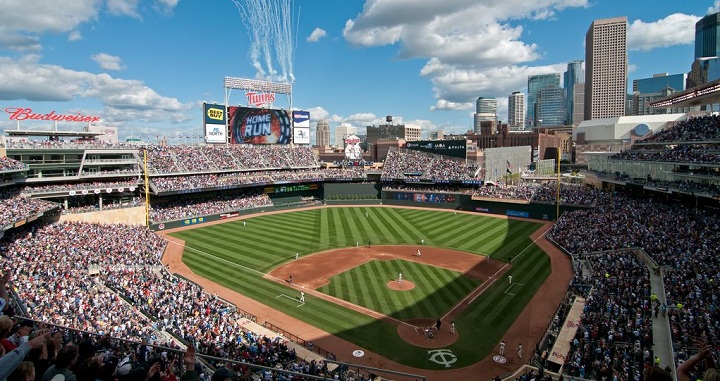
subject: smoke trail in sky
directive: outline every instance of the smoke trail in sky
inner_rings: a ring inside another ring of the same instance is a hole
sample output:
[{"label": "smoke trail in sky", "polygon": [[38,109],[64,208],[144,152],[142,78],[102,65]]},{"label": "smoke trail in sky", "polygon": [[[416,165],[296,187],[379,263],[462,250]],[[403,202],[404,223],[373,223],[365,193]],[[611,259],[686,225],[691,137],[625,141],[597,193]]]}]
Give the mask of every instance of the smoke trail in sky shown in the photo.
[{"label": "smoke trail in sky", "polygon": [[242,20],[246,27],[250,38],[250,56],[253,66],[256,70],[256,77],[267,80],[292,83],[294,79],[293,69],[292,22],[291,12],[292,8],[291,0],[232,0],[238,9]]}]

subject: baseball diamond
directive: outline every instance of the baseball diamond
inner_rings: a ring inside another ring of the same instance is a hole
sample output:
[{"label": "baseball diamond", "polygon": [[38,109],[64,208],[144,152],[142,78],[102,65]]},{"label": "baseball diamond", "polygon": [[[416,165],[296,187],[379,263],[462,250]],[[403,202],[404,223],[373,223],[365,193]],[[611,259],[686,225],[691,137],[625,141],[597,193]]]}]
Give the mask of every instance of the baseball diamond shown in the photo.
[{"label": "baseball diamond", "polygon": [[[536,343],[567,288],[571,273],[568,260],[541,237],[550,225],[546,223],[477,214],[385,206],[381,207],[317,207],[294,211],[266,213],[199,227],[164,232],[171,241],[164,259],[171,269],[236,303],[240,307],[258,316],[258,321],[268,321],[331,351],[341,360],[390,369],[427,374],[431,380],[449,379],[463,373],[478,375],[478,365],[492,374],[512,371],[522,364],[521,359],[511,359],[505,365],[492,362],[493,352],[501,339]],[[399,291],[386,286],[397,277],[399,272],[416,287],[408,291]],[[429,339],[421,333],[439,317],[446,323]],[[305,304],[299,308],[292,298],[276,298],[280,294],[297,295],[301,289],[305,294]],[[506,294],[508,274],[522,283],[511,295]],[[363,359],[352,358],[351,352],[360,347],[368,354]],[[422,239],[424,243],[422,258],[415,255]],[[450,334],[451,320],[456,328],[456,334]],[[356,244],[372,241],[372,247]],[[510,265],[505,259],[511,256],[515,258]],[[427,348],[443,351],[442,355]]]}]

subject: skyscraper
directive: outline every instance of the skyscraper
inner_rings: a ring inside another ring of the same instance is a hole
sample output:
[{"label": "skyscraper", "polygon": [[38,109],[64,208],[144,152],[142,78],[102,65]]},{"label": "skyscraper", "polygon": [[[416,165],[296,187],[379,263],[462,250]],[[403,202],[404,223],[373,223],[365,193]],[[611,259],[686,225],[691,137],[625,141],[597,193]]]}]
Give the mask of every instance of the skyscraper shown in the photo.
[{"label": "skyscraper", "polygon": [[511,131],[521,131],[525,129],[525,112],[524,95],[522,92],[516,91],[511,94],[508,98],[508,124]]},{"label": "skyscraper", "polygon": [[569,125],[573,124],[578,125],[582,120],[582,113],[579,119],[574,119],[575,111],[576,108],[582,108],[582,104],[575,104],[576,100],[574,92],[575,86],[577,84],[584,84],[585,80],[585,75],[583,67],[583,60],[575,60],[569,62],[567,65],[567,70],[564,74],[565,117],[565,124]]},{"label": "skyscraper", "polygon": [[625,103],[627,95],[627,17],[617,17],[613,18],[594,20],[586,34],[585,77],[585,120],[625,116]]},{"label": "skyscraper", "polygon": [[336,127],[335,130],[335,139],[334,139],[336,147],[344,147],[345,145],[344,140],[349,136],[357,133],[357,128],[347,124],[343,124]]},{"label": "skyscraper", "polygon": [[554,87],[559,88],[560,84],[560,73],[553,73],[551,74],[533,75],[528,77],[528,94],[526,122],[526,126],[536,126],[537,120],[536,105],[538,93],[540,90],[548,87]]},{"label": "skyscraper", "polygon": [[497,122],[497,99],[493,98],[479,97],[476,101],[476,111],[474,115],[474,132],[479,134],[481,129],[480,127],[482,121],[488,121]]},{"label": "skyscraper", "polygon": [[537,99],[535,107],[535,112],[537,117],[536,126],[560,126],[564,125],[565,114],[564,89],[553,85],[549,85],[537,92]]},{"label": "skyscraper", "polygon": [[316,129],[316,145],[321,146],[330,146],[330,133],[329,124],[326,119],[322,119],[317,122]]},{"label": "skyscraper", "polygon": [[715,13],[713,14],[707,15],[698,21],[695,25],[695,58],[710,57],[720,56],[720,42],[718,25],[720,24],[720,13]]}]

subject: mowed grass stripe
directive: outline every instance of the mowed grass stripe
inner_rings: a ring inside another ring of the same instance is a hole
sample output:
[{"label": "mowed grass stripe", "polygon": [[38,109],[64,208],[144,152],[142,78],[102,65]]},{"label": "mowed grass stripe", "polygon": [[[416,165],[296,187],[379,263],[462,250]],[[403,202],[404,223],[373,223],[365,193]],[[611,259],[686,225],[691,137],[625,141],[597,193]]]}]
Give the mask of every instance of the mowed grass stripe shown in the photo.
[{"label": "mowed grass stripe", "polygon": [[403,237],[403,242],[412,243],[419,243],[421,239],[426,239],[426,235],[397,213],[396,209],[388,208],[387,211],[388,211],[386,220],[391,221],[398,229],[400,233],[400,237],[397,238]]}]

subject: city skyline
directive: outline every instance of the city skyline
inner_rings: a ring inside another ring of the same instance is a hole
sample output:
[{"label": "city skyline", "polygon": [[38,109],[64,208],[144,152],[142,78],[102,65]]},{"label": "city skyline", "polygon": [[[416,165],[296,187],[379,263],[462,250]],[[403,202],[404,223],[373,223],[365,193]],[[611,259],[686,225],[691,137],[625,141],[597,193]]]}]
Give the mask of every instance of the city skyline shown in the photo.
[{"label": "city skyline", "polygon": [[[628,18],[628,82],[662,72],[687,73],[694,57],[695,22],[719,9],[718,2],[709,0],[682,4],[671,1],[657,1],[650,8],[616,0],[594,3],[583,0],[553,0],[540,5],[518,0],[499,4],[469,0],[429,5],[422,1],[368,1],[318,2],[295,0],[293,4],[293,107],[310,111],[313,135],[318,120],[327,118],[334,133],[334,127],[346,122],[361,131],[365,126],[383,124],[386,115],[393,115],[395,122],[420,126],[424,134],[441,129],[450,134],[472,130],[476,99],[481,96],[498,99],[498,119],[507,122],[508,98],[515,91],[527,92],[527,76],[565,72],[568,61],[584,60],[584,35],[594,19],[624,16]],[[60,0],[49,4],[29,1],[9,0],[0,19],[5,38],[0,39],[0,103],[4,108],[27,107],[36,112],[100,116],[106,125],[119,127],[121,136],[151,137],[181,134],[200,135],[201,102],[224,102],[223,76],[258,78],[263,76],[251,55],[251,34],[232,1],[213,3],[212,7],[194,2],[173,0],[96,2]],[[277,64],[264,72],[267,77],[278,77],[282,71]],[[6,115],[0,119],[0,129],[17,127]],[[230,99],[232,104],[244,103],[244,95],[234,91]],[[281,98],[274,106],[288,108],[289,102]]]}]

